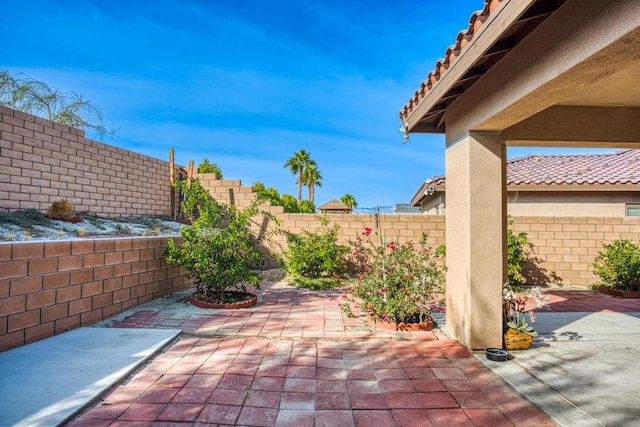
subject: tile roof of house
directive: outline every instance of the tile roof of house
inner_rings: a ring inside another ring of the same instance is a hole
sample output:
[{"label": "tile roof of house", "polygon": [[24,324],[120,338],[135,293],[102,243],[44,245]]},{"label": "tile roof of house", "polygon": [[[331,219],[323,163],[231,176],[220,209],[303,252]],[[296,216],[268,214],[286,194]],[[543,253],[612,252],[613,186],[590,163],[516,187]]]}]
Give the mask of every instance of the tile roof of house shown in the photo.
[{"label": "tile roof of house", "polygon": [[566,155],[531,155],[510,160],[507,164],[507,185],[528,184],[545,185],[562,184],[566,185],[603,184],[640,184],[640,150],[634,149],[626,149],[614,153],[600,154]]},{"label": "tile roof of house", "polygon": [[[628,149],[618,151],[614,153],[594,154],[548,155],[529,155],[524,157],[512,159],[507,162],[507,185],[568,185],[603,184],[640,184],[640,149]],[[445,175],[439,175],[431,178],[427,185],[440,185],[445,184]]]}]

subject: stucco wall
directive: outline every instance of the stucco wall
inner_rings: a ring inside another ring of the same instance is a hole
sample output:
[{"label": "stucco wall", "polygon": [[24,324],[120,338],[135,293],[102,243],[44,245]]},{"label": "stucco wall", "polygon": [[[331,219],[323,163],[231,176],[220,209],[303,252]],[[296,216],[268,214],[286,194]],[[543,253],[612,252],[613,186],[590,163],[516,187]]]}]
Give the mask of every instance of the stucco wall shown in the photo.
[{"label": "stucco wall", "polygon": [[83,326],[92,324],[141,304],[174,292],[187,289],[191,286],[191,282],[185,279],[180,268],[167,265],[163,257],[168,238],[152,237],[135,237],[129,238],[36,242],[0,243],[0,352],[5,350]]},{"label": "stucco wall", "polygon": [[169,216],[171,212],[171,192],[168,162],[84,138],[85,132],[0,106],[0,210],[5,211],[32,208],[45,211],[53,201],[65,198],[74,203],[76,211],[109,217],[144,216]]},{"label": "stucco wall", "polygon": [[[517,191],[509,190],[507,194],[507,213],[514,216],[575,217],[625,217],[627,204],[640,204],[640,192],[624,191],[600,191],[596,192],[576,191]],[[445,215],[446,207],[445,193],[440,192],[429,198],[425,198],[421,203],[421,209],[424,215]],[[436,206],[445,206],[437,210]]]}]

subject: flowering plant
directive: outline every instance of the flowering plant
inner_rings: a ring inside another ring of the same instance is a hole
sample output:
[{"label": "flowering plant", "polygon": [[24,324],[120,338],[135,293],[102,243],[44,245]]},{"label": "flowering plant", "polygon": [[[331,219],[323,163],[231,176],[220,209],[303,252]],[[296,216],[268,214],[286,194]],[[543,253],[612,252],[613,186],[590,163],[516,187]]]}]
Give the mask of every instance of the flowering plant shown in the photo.
[{"label": "flowering plant", "polygon": [[506,328],[525,333],[533,337],[538,335],[537,331],[527,323],[526,317],[528,316],[530,323],[534,323],[536,319],[533,310],[526,310],[526,304],[529,298],[534,298],[537,308],[544,307],[549,310],[549,296],[544,296],[539,287],[535,287],[527,289],[519,288],[505,283],[502,294],[504,322]]},{"label": "flowering plant", "polygon": [[372,228],[366,228],[355,244],[355,249],[352,254],[360,272],[353,286],[349,287],[347,295],[343,295],[342,311],[352,318],[354,308],[367,312],[372,319],[395,323],[397,328],[401,322],[407,323],[422,322],[426,320],[429,314],[429,304],[434,302],[437,295],[444,293],[444,260],[445,252],[443,246],[433,249],[427,245],[425,234],[419,245],[409,242],[400,244],[396,241],[385,242],[382,236],[376,232],[372,234]]}]

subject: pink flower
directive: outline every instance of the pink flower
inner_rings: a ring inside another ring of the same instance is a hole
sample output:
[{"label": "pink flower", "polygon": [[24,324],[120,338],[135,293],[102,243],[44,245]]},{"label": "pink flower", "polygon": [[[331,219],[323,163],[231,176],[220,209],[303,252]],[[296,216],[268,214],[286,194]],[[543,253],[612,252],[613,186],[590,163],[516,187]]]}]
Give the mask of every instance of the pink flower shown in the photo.
[{"label": "pink flower", "polygon": [[368,235],[367,236],[371,234],[372,230],[371,228],[367,227],[365,227],[365,232],[361,233],[364,235]]}]

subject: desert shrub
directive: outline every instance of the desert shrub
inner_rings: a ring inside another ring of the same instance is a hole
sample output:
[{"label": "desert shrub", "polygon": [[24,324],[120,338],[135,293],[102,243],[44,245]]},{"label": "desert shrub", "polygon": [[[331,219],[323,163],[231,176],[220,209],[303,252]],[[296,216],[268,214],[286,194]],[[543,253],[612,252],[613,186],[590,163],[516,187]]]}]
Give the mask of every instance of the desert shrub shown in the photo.
[{"label": "desert shrub", "polygon": [[599,251],[592,264],[595,274],[600,278],[599,285],[619,290],[640,291],[640,243],[625,239],[619,239],[610,244],[603,244],[603,250]]},{"label": "desert shrub", "polygon": [[73,203],[66,199],[62,199],[53,202],[47,211],[49,216],[55,218],[73,218],[75,212]]},{"label": "desert shrub", "polygon": [[252,269],[263,264],[263,254],[256,247],[261,237],[253,235],[250,229],[251,219],[258,214],[270,215],[259,210],[255,202],[243,211],[213,200],[197,179],[188,188],[185,182],[179,182],[178,186],[186,197],[181,206],[183,211],[193,225],[182,227],[183,244],[178,244],[170,237],[168,241],[167,262],[183,267],[187,277],[194,279],[198,296],[205,300],[214,299],[225,302],[227,291],[236,290],[245,292],[247,283],[259,287],[260,275]]},{"label": "desert shrub", "polygon": [[46,226],[44,227],[50,226],[51,222],[43,213],[35,209],[26,209],[13,212],[0,212],[0,223],[11,224],[30,229],[37,225]]},{"label": "desert shrub", "polygon": [[339,227],[337,224],[329,228],[326,219],[323,219],[322,226],[318,231],[312,232],[305,230],[300,233],[284,232],[287,238],[288,248],[283,254],[284,266],[288,273],[295,277],[315,278],[330,277],[344,273],[347,265],[346,255],[349,250],[349,246],[337,244],[337,239]]}]

